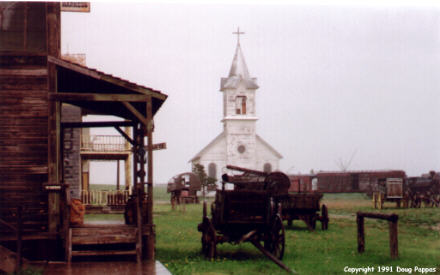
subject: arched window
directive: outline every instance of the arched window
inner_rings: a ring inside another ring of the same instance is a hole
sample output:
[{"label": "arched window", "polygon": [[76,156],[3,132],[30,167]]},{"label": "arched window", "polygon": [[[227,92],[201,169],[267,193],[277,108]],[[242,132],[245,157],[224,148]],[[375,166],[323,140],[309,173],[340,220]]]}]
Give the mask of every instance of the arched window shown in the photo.
[{"label": "arched window", "polygon": [[270,163],[265,163],[263,169],[264,172],[269,173],[272,171],[272,168]]},{"label": "arched window", "polygon": [[215,178],[216,178],[217,173],[216,169],[217,170],[216,164],[214,163],[210,163],[208,167],[208,177]]},{"label": "arched window", "polygon": [[246,100],[247,100],[246,96],[237,96],[236,99],[236,114],[246,114]]}]

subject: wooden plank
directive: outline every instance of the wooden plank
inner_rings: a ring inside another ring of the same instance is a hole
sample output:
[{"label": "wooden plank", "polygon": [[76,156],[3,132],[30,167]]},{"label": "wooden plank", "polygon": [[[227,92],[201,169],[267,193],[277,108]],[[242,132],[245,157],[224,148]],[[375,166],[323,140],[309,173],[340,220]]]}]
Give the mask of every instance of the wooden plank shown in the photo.
[{"label": "wooden plank", "polygon": [[62,67],[82,74],[96,79],[101,80],[101,76],[98,72],[94,71],[82,66],[68,62],[58,58],[54,55],[52,55],[47,57],[48,62]]},{"label": "wooden plank", "polygon": [[398,215],[393,213],[391,214],[373,213],[361,212],[357,212],[357,215],[363,217],[381,219],[391,221],[397,221],[398,219]]},{"label": "wooden plank", "polygon": [[39,68],[35,68],[29,69],[31,68],[17,69],[18,68],[10,69],[0,68],[0,75],[3,76],[47,76],[47,68],[41,68],[37,67]]},{"label": "wooden plank", "polygon": [[73,236],[72,239],[72,244],[75,245],[84,245],[105,244],[114,244],[131,243],[135,243],[136,241],[136,236],[115,236],[109,235],[105,236],[93,235],[91,236]]},{"label": "wooden plank", "polygon": [[61,126],[65,128],[86,128],[105,127],[132,127],[135,123],[131,121],[107,121],[105,122],[65,122],[61,123]]},{"label": "wooden plank", "polygon": [[72,256],[102,256],[121,255],[136,255],[136,250],[85,250],[83,251],[72,251]]},{"label": "wooden plank", "polygon": [[135,94],[129,94],[95,93],[86,93],[80,92],[76,93],[72,92],[67,93],[65,92],[60,92],[54,93],[49,94],[49,100],[52,100],[68,102],[80,101],[107,102],[146,102],[147,99],[145,95]]},{"label": "wooden plank", "polygon": [[18,76],[14,77],[8,76],[1,76],[0,74],[0,91],[11,90],[20,90],[18,89],[27,90],[38,90],[47,89],[47,77],[41,76],[32,77],[28,76]]},{"label": "wooden plank", "polygon": [[147,95],[149,95],[157,99],[164,101],[167,99],[167,95],[161,93],[157,91],[152,91],[154,90],[145,87],[141,87],[133,83],[129,83],[128,81],[124,81],[110,76],[104,75],[101,78],[101,79],[109,82],[122,87],[141,93]]}]

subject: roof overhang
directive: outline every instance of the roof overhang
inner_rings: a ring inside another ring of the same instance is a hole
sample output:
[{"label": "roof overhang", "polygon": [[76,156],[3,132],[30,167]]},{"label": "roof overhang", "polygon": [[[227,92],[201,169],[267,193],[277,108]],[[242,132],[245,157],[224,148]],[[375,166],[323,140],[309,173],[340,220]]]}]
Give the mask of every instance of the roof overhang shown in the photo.
[{"label": "roof overhang", "polygon": [[88,113],[117,116],[129,120],[142,122],[146,125],[147,109],[150,101],[153,116],[160,108],[168,96],[160,92],[96,70],[58,58],[52,56],[48,56],[48,62],[56,65],[57,87],[56,93],[49,94],[49,99],[74,105],[85,109]]}]

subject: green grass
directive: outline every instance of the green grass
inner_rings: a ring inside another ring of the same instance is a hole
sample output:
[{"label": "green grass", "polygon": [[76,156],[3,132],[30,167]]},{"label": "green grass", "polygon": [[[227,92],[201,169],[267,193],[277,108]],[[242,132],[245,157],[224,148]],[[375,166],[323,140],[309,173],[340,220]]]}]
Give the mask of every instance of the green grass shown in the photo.
[{"label": "green grass", "polygon": [[[384,204],[390,209],[380,210],[373,210],[371,200],[361,194],[335,194],[324,196],[323,202],[328,205],[331,219],[328,231],[321,231],[319,223],[316,232],[309,232],[302,221],[295,221],[292,228],[288,228],[286,224],[286,249],[283,262],[300,274],[344,274],[344,267],[360,267],[375,266],[377,272],[377,266],[392,266],[395,270],[397,266],[404,267],[435,267],[440,275],[440,232],[432,228],[440,223],[440,209],[423,208],[419,209],[396,209],[394,204]],[[162,262],[173,274],[286,274],[280,268],[262,255],[256,248],[249,244],[232,245],[228,244],[219,244],[217,248],[218,254],[216,259],[212,261],[205,258],[201,253],[201,233],[197,231],[197,224],[201,222],[202,212],[202,205],[187,205],[185,213],[180,209],[172,211],[170,205],[164,204],[156,204],[154,208],[156,231],[156,258]],[[396,212],[399,216],[399,259],[391,260],[389,253],[389,245],[388,226],[387,222],[367,219],[365,223],[366,238],[365,252],[361,255],[357,253],[356,211],[380,212],[387,213]]]}]

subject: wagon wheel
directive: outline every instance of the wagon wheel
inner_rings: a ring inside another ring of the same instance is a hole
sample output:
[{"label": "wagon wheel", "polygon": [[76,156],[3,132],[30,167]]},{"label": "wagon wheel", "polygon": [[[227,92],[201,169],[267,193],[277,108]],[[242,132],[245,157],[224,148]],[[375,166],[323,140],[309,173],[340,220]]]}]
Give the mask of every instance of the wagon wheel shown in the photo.
[{"label": "wagon wheel", "polygon": [[384,200],[383,195],[382,193],[378,193],[378,207],[379,209],[383,209]]},{"label": "wagon wheel", "polygon": [[203,223],[202,242],[202,253],[207,257],[211,259],[215,257],[216,253],[216,234],[213,226],[211,221],[210,219],[205,217]]},{"label": "wagon wheel", "polygon": [[440,194],[438,194],[434,196],[434,204],[436,207],[440,207]]},{"label": "wagon wheel", "polygon": [[327,230],[328,228],[329,218],[328,213],[328,209],[326,205],[324,204],[323,203],[321,210],[321,220],[322,230]]},{"label": "wagon wheel", "polygon": [[281,217],[278,215],[276,215],[273,222],[272,226],[267,234],[267,236],[265,242],[265,247],[272,255],[281,260],[283,258],[285,246],[285,233],[284,228]]}]

